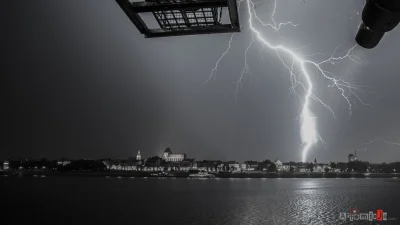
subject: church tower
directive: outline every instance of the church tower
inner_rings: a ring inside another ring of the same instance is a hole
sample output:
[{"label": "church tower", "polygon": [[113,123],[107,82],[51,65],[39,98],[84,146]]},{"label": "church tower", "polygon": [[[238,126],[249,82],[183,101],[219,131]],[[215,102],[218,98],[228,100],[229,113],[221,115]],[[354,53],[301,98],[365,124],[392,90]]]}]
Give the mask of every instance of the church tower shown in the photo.
[{"label": "church tower", "polygon": [[136,157],[136,160],[141,160],[141,156],[140,151],[139,149]]},{"label": "church tower", "polygon": [[163,160],[167,160],[170,155],[171,153],[172,155],[172,152],[170,148],[168,147],[164,152],[163,158],[165,159]]}]

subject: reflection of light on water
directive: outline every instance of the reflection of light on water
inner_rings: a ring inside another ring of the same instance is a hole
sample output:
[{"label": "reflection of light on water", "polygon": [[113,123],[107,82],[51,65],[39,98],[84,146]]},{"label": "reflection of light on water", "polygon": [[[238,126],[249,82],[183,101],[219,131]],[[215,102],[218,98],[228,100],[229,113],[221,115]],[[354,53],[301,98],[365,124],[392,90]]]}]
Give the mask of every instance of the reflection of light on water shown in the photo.
[{"label": "reflection of light on water", "polygon": [[[211,218],[216,220],[227,219],[220,224],[260,224],[271,225],[275,224],[280,225],[317,224],[344,224],[339,218],[339,212],[348,208],[349,202],[366,204],[375,202],[365,202],[359,197],[366,193],[349,194],[347,189],[352,188],[358,188],[359,185],[357,181],[347,182],[349,178],[341,178],[345,181],[335,181],[327,177],[328,181],[322,181],[319,179],[307,179],[299,178],[296,181],[284,178],[284,181],[274,182],[275,178],[266,183],[262,182],[258,183],[258,179],[254,178],[254,181],[248,182],[231,182],[232,191],[236,191],[238,187],[244,190],[256,193],[252,196],[248,195],[234,199],[235,204],[225,207],[223,203],[219,204],[216,208],[220,207],[225,209],[219,211],[217,218]],[[374,194],[379,191],[374,188],[369,190]],[[381,184],[384,189],[386,184]],[[260,185],[260,189],[254,187]],[[380,204],[383,202],[378,202],[375,204]],[[238,179],[242,181],[246,179]],[[364,181],[369,183],[371,181]]]},{"label": "reflection of light on water", "polygon": [[106,176],[106,178],[111,178],[108,176]]},{"label": "reflection of light on water", "polygon": [[301,183],[301,186],[304,187],[313,187],[317,186],[317,180],[311,179],[306,181],[305,181]]},{"label": "reflection of light on water", "polygon": [[262,180],[267,180],[267,178],[262,178]]},{"label": "reflection of light on water", "polygon": [[365,173],[365,176],[369,176],[371,174],[369,173]]},{"label": "reflection of light on water", "polygon": [[142,178],[147,179],[149,177],[144,177]]},{"label": "reflection of light on water", "polygon": [[391,177],[394,179],[398,179],[398,177]]},{"label": "reflection of light on water", "polygon": [[41,177],[43,178],[47,176],[43,175]]},{"label": "reflection of light on water", "polygon": [[370,179],[370,177],[365,177],[365,179]]},{"label": "reflection of light on water", "polygon": [[283,179],[281,178],[276,178],[279,179]]},{"label": "reflection of light on water", "polygon": [[357,178],[351,177],[351,179],[355,179]]},{"label": "reflection of light on water", "polygon": [[136,177],[131,177],[129,178],[134,179]]},{"label": "reflection of light on water", "polygon": [[33,175],[33,177],[37,177],[37,175]]},{"label": "reflection of light on water", "polygon": [[121,176],[116,177],[119,179],[121,179]]},{"label": "reflection of light on water", "polygon": [[338,179],[342,179],[340,178],[335,178]]}]

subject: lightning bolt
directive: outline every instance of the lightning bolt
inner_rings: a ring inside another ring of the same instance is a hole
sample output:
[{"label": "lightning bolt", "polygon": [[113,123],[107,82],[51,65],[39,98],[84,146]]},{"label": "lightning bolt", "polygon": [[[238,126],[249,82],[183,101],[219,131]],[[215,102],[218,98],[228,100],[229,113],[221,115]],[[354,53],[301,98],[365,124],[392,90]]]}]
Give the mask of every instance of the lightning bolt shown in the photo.
[{"label": "lightning bolt", "polygon": [[358,149],[354,150],[357,152],[360,151],[367,151],[367,148],[362,148],[364,149]]},{"label": "lightning bolt", "polygon": [[233,38],[235,34],[234,32],[231,36],[230,41],[229,39],[228,47],[224,53],[222,53],[221,57],[217,60],[214,68],[213,68],[209,77],[205,82],[206,83],[210,82],[212,79],[213,78],[215,79],[216,77],[218,66],[220,62],[225,56],[227,53],[228,55],[228,53],[231,48],[231,44],[233,40]]},{"label": "lightning bolt", "polygon": [[362,149],[356,149],[355,152],[356,153],[360,151],[365,151],[366,153],[368,148],[364,148]]},{"label": "lightning bolt", "polygon": [[242,87],[242,80],[245,73],[251,73],[248,63],[248,59],[247,55],[249,50],[254,42],[254,37],[252,34],[252,40],[248,46],[245,51],[245,60],[243,69],[237,82],[236,83],[236,94],[234,107],[236,107],[237,100],[237,96],[239,88]]},{"label": "lightning bolt", "polygon": [[[293,49],[281,44],[274,44],[257,29],[253,23],[254,21],[263,27],[272,29],[277,32],[282,28],[287,26],[294,27],[299,25],[292,22],[277,23],[274,18],[277,6],[277,1],[273,0],[273,10],[270,17],[271,22],[267,23],[262,21],[258,16],[255,9],[255,3],[251,0],[239,0],[239,9],[241,2],[245,1],[247,5],[248,15],[249,15],[248,24],[252,34],[252,40],[246,49],[244,66],[236,85],[236,95],[241,86],[244,74],[249,73],[251,74],[248,63],[248,52],[256,38],[264,50],[265,47],[275,52],[278,58],[289,71],[290,75],[290,80],[292,85],[290,89],[299,98],[301,105],[301,111],[298,117],[300,120],[300,135],[302,143],[302,161],[305,162],[307,158],[307,154],[312,147],[320,141],[323,145],[325,142],[317,130],[317,118],[310,108],[312,101],[318,103],[331,112],[334,118],[336,117],[334,112],[331,107],[314,94],[314,83],[310,73],[308,71],[308,65],[316,70],[318,74],[331,83],[328,87],[332,87],[336,88],[347,103],[350,115],[352,114],[352,102],[356,102],[349,97],[354,96],[361,104],[366,105],[356,93],[361,87],[338,78],[332,73],[323,69],[323,65],[328,64],[335,64],[342,60],[347,59],[360,64],[364,63],[358,57],[352,54],[357,45],[350,48],[343,56],[335,56],[339,45],[328,59],[320,61],[313,61],[306,58],[309,56],[319,55],[320,53],[305,55],[298,53],[298,49]],[[208,81],[215,77],[218,65],[231,48],[231,44],[234,34],[232,34],[228,47],[217,61],[214,68],[211,73]],[[291,58],[291,65],[289,66],[282,57],[282,55]],[[296,91],[298,87],[305,93],[303,97]],[[296,68],[299,70],[296,74]]]}]

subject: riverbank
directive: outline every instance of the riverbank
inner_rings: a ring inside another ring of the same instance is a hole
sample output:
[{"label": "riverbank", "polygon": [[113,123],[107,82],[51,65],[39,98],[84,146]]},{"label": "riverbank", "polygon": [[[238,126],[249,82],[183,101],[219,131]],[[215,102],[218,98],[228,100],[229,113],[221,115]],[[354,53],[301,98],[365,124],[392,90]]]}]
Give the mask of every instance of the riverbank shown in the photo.
[{"label": "riverbank", "polygon": [[[284,172],[273,173],[259,172],[228,173],[227,173],[211,173],[217,178],[400,178],[400,173],[355,173],[317,172],[300,173]],[[47,171],[24,171],[18,172],[4,171],[0,171],[0,176],[26,176],[30,177],[43,176],[74,176],[97,177],[159,177],[157,172],[139,171],[113,171],[97,172],[83,171],[69,172]],[[161,177],[168,177],[185,178],[189,177],[190,173],[188,172],[169,172],[169,175],[164,175]]]},{"label": "riverbank", "polygon": [[347,173],[325,172],[306,172],[302,173],[298,172],[297,173],[285,172],[279,172],[277,173],[242,173],[220,174],[216,175],[216,177],[225,178],[394,178],[392,177],[400,178],[400,173]]},{"label": "riverbank", "polygon": [[[149,177],[156,172],[138,171],[98,171],[93,172],[91,171],[73,171],[69,172],[47,171],[28,171],[16,172],[0,171],[0,175],[5,176],[61,176],[74,176],[97,177]],[[177,172],[169,176],[173,177],[187,177],[189,176],[189,172]]]}]

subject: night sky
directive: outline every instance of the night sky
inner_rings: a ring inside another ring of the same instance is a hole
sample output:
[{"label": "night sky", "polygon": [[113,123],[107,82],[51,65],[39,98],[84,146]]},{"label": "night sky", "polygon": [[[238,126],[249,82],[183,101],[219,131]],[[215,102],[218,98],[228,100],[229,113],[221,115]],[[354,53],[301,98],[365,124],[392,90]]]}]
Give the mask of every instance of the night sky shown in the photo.
[{"label": "night sky", "polygon": [[[139,148],[144,156],[160,155],[168,145],[175,152],[182,152],[197,159],[264,160],[301,161],[301,143],[297,116],[300,111],[300,102],[290,91],[289,73],[276,56],[275,52],[269,50],[256,41],[247,53],[251,74],[245,74],[242,85],[236,96],[236,84],[244,65],[244,52],[251,40],[246,5],[242,4],[240,11],[241,32],[234,36],[231,51],[221,60],[215,80],[205,84],[216,61],[227,48],[231,34],[221,34],[144,39],[114,0],[37,0],[33,1],[15,0],[0,2],[1,28],[0,45],[3,99],[2,136],[0,158],[20,157],[35,158],[79,158],[132,157]],[[319,132],[326,142],[324,146],[319,144],[309,151],[308,160],[328,161],[346,161],[348,154],[356,149],[368,148],[367,152],[358,151],[359,159],[377,162],[400,161],[400,146],[384,144],[381,140],[368,145],[364,143],[380,137],[390,141],[400,141],[400,81],[400,27],[385,36],[378,47],[372,50],[356,49],[355,53],[364,63],[360,65],[348,60],[325,67],[339,77],[363,86],[364,90],[357,93],[369,106],[363,105],[354,98],[352,114],[338,91],[328,87],[329,83],[316,74],[314,78],[318,96],[331,106],[336,114],[336,120],[329,111],[314,102],[312,108],[318,117],[317,123]],[[359,23],[364,0],[305,0],[279,0],[275,17],[277,21],[292,21],[300,26],[284,28],[278,33],[268,28],[257,26],[273,43],[286,45],[295,48],[301,47],[304,54],[322,53],[311,57],[316,60],[328,59],[338,45],[338,56],[356,44],[354,39]],[[270,20],[271,6],[268,2],[257,1],[257,13],[263,20]]]}]

